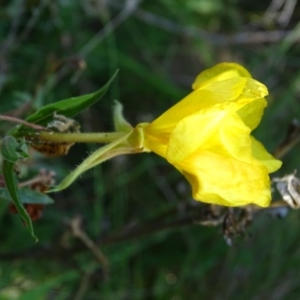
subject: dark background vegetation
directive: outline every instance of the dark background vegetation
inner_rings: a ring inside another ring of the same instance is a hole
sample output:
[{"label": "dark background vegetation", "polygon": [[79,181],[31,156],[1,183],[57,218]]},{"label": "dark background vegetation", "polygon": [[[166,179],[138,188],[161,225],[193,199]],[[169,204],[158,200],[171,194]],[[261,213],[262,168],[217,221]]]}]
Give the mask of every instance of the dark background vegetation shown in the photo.
[{"label": "dark background vegetation", "polygon": [[[94,91],[103,86],[116,69],[120,69],[119,75],[103,99],[76,118],[84,131],[104,132],[112,130],[111,108],[114,98],[124,103],[126,117],[134,125],[139,122],[152,120],[187,94],[195,77],[200,71],[222,61],[234,61],[243,64],[252,74],[269,87],[268,107],[261,125],[254,133],[272,153],[284,138],[287,127],[293,119],[299,119],[300,67],[300,5],[297,1],[225,0],[146,0],[142,1],[90,0],[73,1],[69,0],[9,0],[0,2],[0,113],[7,114],[18,109],[23,118],[45,104]],[[281,220],[266,212],[257,215],[242,240],[231,248],[224,240],[221,226],[210,228],[196,224],[195,211],[200,208],[190,197],[190,188],[180,174],[164,160],[151,153],[117,158],[86,173],[65,191],[51,195],[56,203],[45,208],[42,218],[33,224],[40,241],[36,244],[18,216],[8,212],[8,203],[0,202],[0,299],[77,299],[153,299],[157,300],[216,299],[298,299],[300,291],[300,271],[299,211],[291,211]],[[55,171],[59,181],[98,145],[74,145],[68,156],[61,158],[46,158],[32,151],[32,159],[20,166],[25,177],[35,176],[41,168]],[[100,247],[91,249],[70,230],[70,223],[78,214],[82,219],[81,230]],[[284,164],[277,176],[292,172],[299,165],[299,145],[283,158]],[[8,130],[8,124],[1,121],[1,136]],[[105,265],[109,261],[109,275]]]}]

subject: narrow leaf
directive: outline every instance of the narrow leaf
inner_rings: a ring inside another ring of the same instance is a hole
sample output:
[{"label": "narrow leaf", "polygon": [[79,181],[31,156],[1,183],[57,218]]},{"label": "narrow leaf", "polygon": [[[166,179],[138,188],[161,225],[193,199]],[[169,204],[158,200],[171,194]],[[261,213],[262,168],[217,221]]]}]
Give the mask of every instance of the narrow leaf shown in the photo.
[{"label": "narrow leaf", "polygon": [[[54,112],[63,115],[67,117],[72,117],[76,115],[80,112],[84,110],[95,103],[103,97],[108,89],[110,85],[116,76],[118,72],[117,70],[109,81],[100,89],[92,93],[76,97],[66,99],[53,103],[44,106],[37,111],[31,115],[26,119],[27,122],[34,123],[40,125],[45,125],[53,120],[53,116]],[[15,130],[11,133],[16,136],[24,134],[24,131],[29,131],[29,129],[23,125],[22,125]]]},{"label": "narrow leaf", "polygon": [[26,153],[24,152],[23,145],[18,143],[14,138],[10,136],[6,136],[2,141],[1,150],[3,158],[2,167],[2,172],[5,182],[7,190],[19,214],[23,218],[27,225],[30,231],[32,236],[37,240],[37,238],[34,234],[32,223],[30,218],[20,201],[14,170],[14,164],[17,160],[26,156]]},{"label": "narrow leaf", "polygon": [[35,238],[37,242],[38,239],[34,234],[32,223],[30,218],[26,211],[22,205],[19,198],[18,191],[16,183],[14,171],[13,170],[14,164],[6,160],[3,160],[2,170],[3,176],[5,180],[7,189],[11,197],[18,212],[22,218],[23,218],[27,225],[33,238]]}]

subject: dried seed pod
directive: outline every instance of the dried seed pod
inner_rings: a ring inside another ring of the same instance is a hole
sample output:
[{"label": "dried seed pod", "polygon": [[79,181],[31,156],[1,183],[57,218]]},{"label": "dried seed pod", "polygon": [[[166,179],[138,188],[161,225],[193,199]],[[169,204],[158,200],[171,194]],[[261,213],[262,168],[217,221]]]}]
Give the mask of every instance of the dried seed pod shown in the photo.
[{"label": "dried seed pod", "polygon": [[[27,140],[35,150],[49,157],[54,157],[66,155],[71,147],[75,144],[74,143],[66,142],[59,142],[45,141],[39,138],[39,134],[35,133],[26,137]],[[80,133],[80,124],[74,120],[70,118],[65,117],[65,116],[54,113],[53,117],[53,121],[49,122],[46,127],[50,132],[69,133]]]},{"label": "dried seed pod", "polygon": [[296,174],[296,170],[293,174],[287,175],[281,178],[274,178],[273,181],[276,182],[276,187],[283,199],[291,208],[295,209],[299,209],[300,207],[300,180],[295,176]]},{"label": "dried seed pod", "polygon": [[39,142],[35,142],[31,143],[31,146],[37,151],[49,157],[56,157],[66,155],[71,147],[72,147],[74,143],[56,143],[52,142],[38,141]]}]

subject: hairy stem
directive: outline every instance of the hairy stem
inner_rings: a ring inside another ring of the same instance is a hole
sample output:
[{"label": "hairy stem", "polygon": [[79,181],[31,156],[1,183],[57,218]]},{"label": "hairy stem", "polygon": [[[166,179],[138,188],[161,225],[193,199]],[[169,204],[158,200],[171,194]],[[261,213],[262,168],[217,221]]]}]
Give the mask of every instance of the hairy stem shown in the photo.
[{"label": "hairy stem", "polygon": [[58,142],[71,143],[109,143],[114,141],[118,139],[128,133],[119,132],[101,133],[66,133],[50,132],[46,132],[44,131],[39,133],[37,137],[41,140],[55,142],[60,143]]}]

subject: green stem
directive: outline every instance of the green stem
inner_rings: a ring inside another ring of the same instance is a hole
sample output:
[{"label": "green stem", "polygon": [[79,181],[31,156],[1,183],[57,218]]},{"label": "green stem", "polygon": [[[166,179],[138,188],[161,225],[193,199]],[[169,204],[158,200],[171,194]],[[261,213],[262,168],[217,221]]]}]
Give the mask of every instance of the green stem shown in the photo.
[{"label": "green stem", "polygon": [[45,141],[47,141],[59,143],[61,142],[66,143],[109,143],[114,141],[129,133],[124,132],[120,132],[98,133],[65,133],[51,132],[41,131],[37,136],[38,139]]}]

